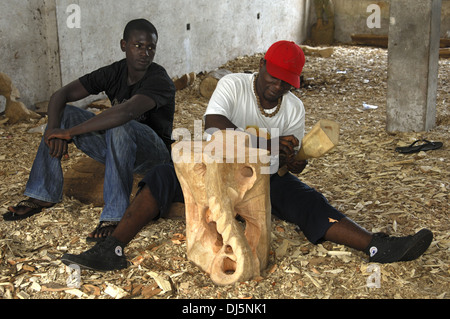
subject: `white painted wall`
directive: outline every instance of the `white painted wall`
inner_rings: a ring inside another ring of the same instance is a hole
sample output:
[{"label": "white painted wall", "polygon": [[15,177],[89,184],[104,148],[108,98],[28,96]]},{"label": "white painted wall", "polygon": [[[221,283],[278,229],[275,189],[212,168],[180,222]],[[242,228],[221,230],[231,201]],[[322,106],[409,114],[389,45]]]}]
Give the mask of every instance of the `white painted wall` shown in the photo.
[{"label": "white painted wall", "polygon": [[[172,77],[191,72],[209,71],[238,56],[264,52],[271,43],[281,39],[287,39],[302,43],[307,37],[311,25],[316,19],[312,0],[102,0],[22,0],[18,1],[0,0],[0,71],[9,75],[21,94],[22,101],[29,107],[38,102],[47,100],[56,89],[84,74],[123,57],[119,44],[125,24],[131,19],[145,17],[154,23],[160,35],[155,61],[163,65]],[[351,33],[388,34],[389,0],[333,0],[335,11],[335,40],[349,43]],[[368,5],[373,3],[380,5],[382,20],[380,29],[367,29],[366,20],[370,14],[366,10]],[[450,0],[442,0],[441,21],[441,37],[450,38]],[[73,12],[65,12],[70,4],[77,4],[81,10],[80,28],[68,28],[67,20]],[[4,103],[0,98],[0,113]],[[186,30],[186,24],[190,24],[190,31]]]},{"label": "white painted wall", "polygon": [[[158,29],[159,39],[155,61],[165,67],[171,77],[179,76],[185,73],[207,71],[213,70],[233,58],[265,51],[271,43],[281,39],[288,39],[300,43],[306,39],[310,0],[119,0],[40,0],[16,1],[0,0],[0,71],[8,74],[21,93],[22,101],[30,108],[34,103],[48,99],[55,89],[87,73],[124,57],[119,45],[125,25],[129,20],[137,18],[148,18]],[[68,7],[73,4],[78,5],[81,11],[80,28],[68,28],[67,20],[73,21],[73,11],[67,12]],[[190,31],[185,27],[190,24]]]},{"label": "white painted wall", "polygon": [[[123,57],[119,44],[124,27],[129,20],[137,18],[147,18],[155,25],[159,33],[159,40],[155,61],[163,65],[173,77],[189,72],[198,72],[216,68],[230,59],[241,55],[264,51],[270,43],[281,38],[287,38],[301,43],[305,36],[302,32],[302,25],[304,1],[300,0],[198,0],[194,1],[178,0],[146,0],[128,1],[106,0],[99,1],[87,0],[62,0],[57,2],[57,10],[62,79],[64,84],[84,73]],[[78,4],[81,10],[81,29],[69,29],[66,24],[67,17],[66,8],[73,3]],[[190,24],[190,31],[185,27]],[[260,19],[256,19],[259,12]]]}]

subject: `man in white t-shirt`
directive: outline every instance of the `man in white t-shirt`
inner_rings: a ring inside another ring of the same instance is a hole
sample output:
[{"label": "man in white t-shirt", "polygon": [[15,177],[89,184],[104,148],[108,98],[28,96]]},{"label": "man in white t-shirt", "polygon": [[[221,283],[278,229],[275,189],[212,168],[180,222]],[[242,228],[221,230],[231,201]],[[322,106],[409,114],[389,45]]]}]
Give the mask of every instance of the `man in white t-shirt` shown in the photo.
[{"label": "man in white t-shirt", "polygon": [[[271,46],[262,60],[257,74],[234,74],[223,77],[219,82],[205,113],[205,128],[208,133],[218,129],[245,129],[256,126],[271,133],[269,142],[260,140],[273,154],[275,149],[279,156],[279,165],[286,165],[290,172],[300,174],[307,165],[306,161],[295,160],[295,153],[304,134],[304,120],[305,112],[302,101],[290,92],[291,87],[300,88],[300,76],[305,60],[304,54],[298,45],[289,41],[279,41]],[[430,245],[433,236],[430,230],[423,229],[414,235],[402,237],[393,237],[382,234],[372,234],[359,226],[329,204],[322,194],[300,181],[298,177],[290,173],[281,176],[275,172],[270,179],[270,196],[273,215],[297,225],[311,242],[316,244],[324,240],[330,241],[363,251],[369,255],[369,261],[384,263],[413,260],[423,254]],[[183,201],[182,190],[172,165],[165,164],[159,166],[147,173],[140,185],[140,190],[112,235],[89,250],[79,255],[65,254],[61,260],[66,264],[77,264],[83,267],[101,270],[123,269],[127,264],[123,249],[148,222],[166,214],[172,202]]]}]

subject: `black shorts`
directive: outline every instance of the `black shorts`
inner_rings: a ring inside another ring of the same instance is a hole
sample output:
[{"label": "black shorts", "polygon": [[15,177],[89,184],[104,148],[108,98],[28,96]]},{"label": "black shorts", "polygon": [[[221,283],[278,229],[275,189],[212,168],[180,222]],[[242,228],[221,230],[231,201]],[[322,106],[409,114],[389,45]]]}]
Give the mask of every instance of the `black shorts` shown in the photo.
[{"label": "black shorts", "polygon": [[281,219],[297,225],[311,243],[316,244],[322,240],[326,232],[333,223],[346,216],[330,205],[326,198],[320,193],[299,180],[299,178],[289,173],[281,177],[277,174],[272,175],[270,181],[270,187],[271,191],[270,196],[272,208],[272,214]]},{"label": "black shorts", "polygon": [[184,199],[181,186],[176,175],[174,167],[172,163],[156,165],[148,171],[143,179],[140,181],[139,186],[141,188],[145,185],[149,186],[150,191],[157,201],[159,206],[159,217],[165,218],[169,211],[171,204],[175,202],[179,202],[184,203]]}]

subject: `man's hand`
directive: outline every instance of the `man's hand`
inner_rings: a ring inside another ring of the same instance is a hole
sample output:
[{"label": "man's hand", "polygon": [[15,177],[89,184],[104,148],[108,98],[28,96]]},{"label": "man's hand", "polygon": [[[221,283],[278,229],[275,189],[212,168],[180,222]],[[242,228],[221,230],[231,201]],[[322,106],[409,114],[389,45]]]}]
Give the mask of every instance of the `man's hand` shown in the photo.
[{"label": "man's hand", "polygon": [[308,163],[308,161],[306,160],[296,160],[295,158],[293,159],[292,159],[286,163],[289,171],[295,174],[300,174],[305,168]]},{"label": "man's hand", "polygon": [[280,159],[280,166],[286,165],[289,171],[295,174],[300,174],[305,168],[308,163],[307,160],[299,160],[295,159],[296,153],[295,148],[299,146],[299,141],[293,134],[288,136],[283,136],[279,137]]},{"label": "man's hand", "polygon": [[64,140],[69,141],[73,138],[72,137],[69,132],[69,130],[63,129],[56,128],[52,129],[48,129],[46,132],[45,137],[46,141],[48,141],[55,138]]},{"label": "man's hand", "polygon": [[64,156],[68,157],[68,143],[71,139],[71,137],[67,130],[55,128],[56,129],[49,129],[45,132],[44,137],[45,142],[49,148],[49,153],[52,157],[61,159]]},{"label": "man's hand", "polygon": [[280,136],[279,139],[279,148],[280,156],[287,158],[286,159],[286,160],[295,156],[295,147],[299,146],[299,141],[295,136],[291,135],[287,136]]}]

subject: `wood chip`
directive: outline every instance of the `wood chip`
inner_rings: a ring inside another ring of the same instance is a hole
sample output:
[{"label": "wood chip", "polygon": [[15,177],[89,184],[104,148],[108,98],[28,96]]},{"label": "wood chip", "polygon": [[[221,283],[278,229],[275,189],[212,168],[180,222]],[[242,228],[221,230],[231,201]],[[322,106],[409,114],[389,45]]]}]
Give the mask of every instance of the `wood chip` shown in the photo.
[{"label": "wood chip", "polygon": [[163,292],[167,292],[172,290],[172,288],[170,283],[171,282],[167,280],[162,276],[160,275],[155,272],[148,272],[147,274],[151,276],[156,282]]},{"label": "wood chip", "polygon": [[[109,272],[82,271],[81,286],[67,293],[68,274],[60,260],[64,253],[80,253],[92,247],[84,239],[97,225],[102,208],[64,196],[62,202],[26,220],[9,223],[0,221],[0,298],[60,299],[93,298],[99,299],[128,298],[168,298],[187,299],[240,298],[269,299],[273,298],[300,299],[308,298],[385,299],[449,299],[448,281],[450,260],[449,205],[450,175],[448,142],[450,138],[450,59],[439,59],[436,110],[436,127],[427,132],[386,133],[387,49],[339,45],[333,47],[333,55],[328,58],[308,56],[303,72],[302,88],[292,91],[305,103],[305,132],[321,119],[331,119],[340,123],[340,145],[324,157],[311,160],[300,177],[305,183],[323,193],[331,204],[369,231],[381,231],[398,236],[411,234],[425,227],[434,231],[433,243],[422,257],[414,261],[381,265],[381,289],[367,289],[367,279],[373,272],[362,272],[362,265],[370,265],[362,252],[325,242],[320,245],[312,245],[295,225],[273,218],[271,252],[268,265],[258,277],[245,283],[224,287],[215,286],[207,275],[187,259],[184,220],[160,219],[147,225],[126,247],[125,254],[134,263],[126,269]],[[41,128],[48,122],[46,117],[12,125],[0,114],[0,206],[3,212],[24,198],[23,194],[33,160],[41,139],[41,133],[27,133],[30,129]],[[193,83],[177,92],[174,128],[188,128],[194,135],[194,120],[201,120],[209,101],[199,93],[199,85],[206,75],[198,73]],[[232,59],[219,68],[237,72],[256,72],[263,53]],[[442,149],[412,154],[395,153],[396,146],[406,146],[421,138],[445,143]],[[61,161],[64,173],[85,156],[71,144],[69,148],[69,158]],[[375,109],[362,109],[364,103],[379,106]]]},{"label": "wood chip", "polygon": [[127,296],[128,293],[123,289],[117,286],[112,284],[108,284],[108,285],[104,291],[105,293],[109,295],[113,298],[116,299],[120,299],[126,296]]}]

